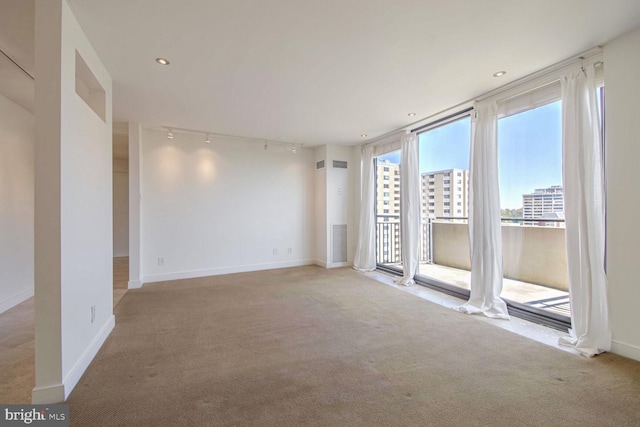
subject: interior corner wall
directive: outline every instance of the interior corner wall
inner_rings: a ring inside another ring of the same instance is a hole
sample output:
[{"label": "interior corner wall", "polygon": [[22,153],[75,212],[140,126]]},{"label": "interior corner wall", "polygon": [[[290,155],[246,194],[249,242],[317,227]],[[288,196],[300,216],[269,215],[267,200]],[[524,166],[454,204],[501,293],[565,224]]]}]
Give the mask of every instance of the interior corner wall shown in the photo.
[{"label": "interior corner wall", "polygon": [[640,361],[640,313],[637,302],[640,301],[640,263],[638,263],[638,242],[640,242],[640,225],[637,214],[640,210],[640,192],[637,185],[640,181],[639,161],[640,157],[640,114],[640,85],[638,81],[638,70],[640,70],[640,30],[636,30],[609,43],[604,46],[605,88],[605,143],[607,215],[606,233],[607,269],[609,288],[609,302],[613,339],[612,351]]},{"label": "interior corner wall", "polygon": [[351,190],[352,211],[351,218],[353,226],[351,228],[351,238],[349,241],[349,255],[352,262],[355,258],[355,253],[359,238],[360,216],[360,211],[362,196],[361,190],[362,182],[362,145],[351,147],[352,169]]},{"label": "interior corner wall", "polygon": [[[316,224],[315,228],[316,236],[316,263],[327,268],[339,267],[352,265],[357,235],[357,230],[355,230],[354,210],[354,181],[357,168],[353,154],[353,148],[349,146],[335,145],[324,145],[315,149],[315,161],[324,161],[325,166],[321,169],[316,169],[315,181],[316,193],[315,207],[316,211]],[[347,225],[347,262],[333,262],[332,255],[332,231],[333,225]],[[347,162],[347,168],[337,168],[333,166],[333,161],[340,161]]]},{"label": "interior corner wall", "polygon": [[35,142],[33,114],[10,100],[0,95],[0,237],[0,309],[0,314],[32,296],[34,292],[34,248],[33,244],[34,234],[34,146]]},{"label": "interior corner wall", "polygon": [[[352,157],[352,147],[340,145],[327,145],[327,186],[326,190],[327,210],[327,225],[326,229],[328,246],[332,248],[332,225],[347,224],[347,262],[333,262],[331,253],[328,254],[329,260],[327,267],[338,267],[352,265],[353,261],[353,251],[349,249],[354,247],[353,240],[354,233],[353,210],[353,201],[354,195],[352,192],[354,164]],[[347,169],[333,167],[333,161],[340,161],[347,162]]]},{"label": "interior corner wall", "polygon": [[141,162],[142,156],[142,131],[139,122],[130,122],[128,125],[128,176],[129,182],[128,193],[129,199],[128,203],[129,215],[128,219],[129,239],[128,247],[129,259],[129,274],[128,289],[140,288],[142,285],[142,230],[141,226],[142,216],[141,177],[142,166]]},{"label": "interior corner wall", "polygon": [[[323,267],[327,267],[328,262],[327,217],[327,146],[324,145],[314,148],[314,172],[315,194],[315,201],[314,205],[315,213],[315,218],[314,231],[315,241],[314,256],[316,264]],[[321,161],[324,162],[324,167],[317,169],[316,164]]]},{"label": "interior corner wall", "polygon": [[127,257],[129,254],[129,184],[128,163],[126,159],[114,159],[113,160],[113,257]]},{"label": "interior corner wall", "polygon": [[[35,315],[36,385],[32,394],[33,403],[53,403],[66,399],[114,326],[112,299],[113,292],[112,249],[112,157],[111,78],[85,36],[65,0],[37,0],[35,21],[36,87],[35,115],[36,119],[35,184]],[[80,55],[104,90],[106,119],[102,119],[76,92],[76,52]]]},{"label": "interior corner wall", "polygon": [[165,130],[142,129],[141,187],[142,199],[142,266],[144,283],[167,280],[287,267],[313,264],[314,232],[314,210],[313,151],[301,146],[294,155],[288,147],[271,143],[266,151],[260,143],[231,139],[214,138],[211,144],[205,144],[204,135],[174,132],[174,139],[168,139]]}]

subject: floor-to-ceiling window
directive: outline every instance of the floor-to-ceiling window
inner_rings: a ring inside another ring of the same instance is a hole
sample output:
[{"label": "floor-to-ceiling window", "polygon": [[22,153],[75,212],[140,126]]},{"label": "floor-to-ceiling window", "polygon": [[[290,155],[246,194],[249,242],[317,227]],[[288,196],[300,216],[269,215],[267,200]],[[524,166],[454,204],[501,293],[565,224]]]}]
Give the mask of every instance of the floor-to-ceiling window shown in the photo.
[{"label": "floor-to-ceiling window", "polygon": [[445,289],[464,294],[461,290],[469,288],[470,267],[468,225],[470,129],[470,115],[466,113],[459,117],[427,127],[419,133],[419,161],[421,197],[421,215],[420,260],[417,279]]},{"label": "floor-to-ceiling window", "polygon": [[566,317],[570,315],[564,220],[564,193],[562,183],[562,122],[560,101],[556,101],[498,119],[498,155],[503,247],[503,272],[504,276],[502,296],[505,300],[548,311]]},{"label": "floor-to-ceiling window", "polygon": [[[562,125],[560,85],[557,81],[542,85],[537,89],[519,94],[512,90],[507,97],[498,100],[498,161],[503,251],[503,290],[501,296],[515,314],[562,329],[570,325],[570,312],[564,218],[564,191],[562,183]],[[421,192],[420,209],[421,216],[419,266],[415,281],[464,298],[469,296],[470,281],[469,218],[469,163],[472,109],[417,129],[419,137],[419,178]],[[402,249],[400,243],[400,152],[395,151],[376,158],[376,215],[377,261],[380,268],[402,272]],[[598,93],[598,103],[602,109],[603,88]]]},{"label": "floor-to-ceiling window", "polygon": [[375,180],[376,242],[376,261],[377,265],[400,271],[402,267],[402,263],[400,219],[400,151],[394,151],[375,158]]},{"label": "floor-to-ceiling window", "polygon": [[[555,320],[567,321],[569,312],[564,230],[564,218],[562,184],[562,151],[560,101],[501,118],[498,123],[499,166],[504,277],[502,297],[513,307],[529,309],[536,313],[542,311]],[[470,259],[468,225],[469,207],[469,161],[471,120],[468,113],[443,124],[439,123],[422,131],[419,137],[422,228],[418,282],[464,297],[468,295],[470,284]]]}]

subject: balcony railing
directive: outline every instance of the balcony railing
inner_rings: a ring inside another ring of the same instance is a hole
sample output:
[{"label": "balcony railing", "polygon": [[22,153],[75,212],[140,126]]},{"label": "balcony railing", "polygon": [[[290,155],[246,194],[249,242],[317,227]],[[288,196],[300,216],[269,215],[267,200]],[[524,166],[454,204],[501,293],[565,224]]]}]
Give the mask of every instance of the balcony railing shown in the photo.
[{"label": "balcony railing", "polygon": [[[503,268],[505,278],[565,291],[568,289],[567,267],[566,262],[564,220],[541,218],[528,219],[518,218],[502,218]],[[419,256],[421,264],[431,264],[470,271],[468,228],[468,217],[437,217],[427,218],[423,221],[420,233],[420,249]],[[400,244],[401,229],[398,215],[378,216],[377,227],[377,261],[381,264],[398,264],[402,262],[402,254]]]}]

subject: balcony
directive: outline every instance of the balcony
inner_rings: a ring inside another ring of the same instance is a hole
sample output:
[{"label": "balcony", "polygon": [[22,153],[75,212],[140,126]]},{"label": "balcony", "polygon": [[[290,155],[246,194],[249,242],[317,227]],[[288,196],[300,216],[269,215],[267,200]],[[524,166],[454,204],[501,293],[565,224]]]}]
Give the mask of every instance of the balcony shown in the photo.
[{"label": "balcony", "polygon": [[[526,221],[518,218],[503,218],[502,230],[503,250],[503,270],[504,276],[502,297],[511,301],[569,316],[569,303],[567,265],[565,247],[565,232],[563,220]],[[467,218],[458,218],[428,218],[422,225],[420,240],[420,254],[419,275],[469,290],[470,274],[470,255]],[[398,216],[388,216],[377,223],[377,259],[379,264],[394,267],[402,266],[402,252],[395,242],[400,242],[400,225]]]}]

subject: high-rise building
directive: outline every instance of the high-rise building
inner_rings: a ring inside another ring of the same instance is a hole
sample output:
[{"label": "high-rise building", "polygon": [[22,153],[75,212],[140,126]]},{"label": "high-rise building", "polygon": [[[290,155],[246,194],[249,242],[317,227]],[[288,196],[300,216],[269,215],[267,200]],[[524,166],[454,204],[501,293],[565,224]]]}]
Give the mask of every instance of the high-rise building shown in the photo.
[{"label": "high-rise building", "polygon": [[376,225],[377,241],[376,258],[378,263],[395,263],[401,260],[400,223],[400,165],[385,159],[378,159],[376,165]]},{"label": "high-rise building", "polygon": [[376,214],[378,222],[399,222],[400,214],[400,165],[393,163],[388,160],[378,159],[376,170]]},{"label": "high-rise building", "polygon": [[[535,189],[533,193],[522,195],[523,203],[523,219],[564,219],[564,200],[563,187],[559,185],[546,188]],[[556,225],[560,222],[539,223],[539,220],[536,225]],[[532,222],[525,221],[525,225],[532,225]]]},{"label": "high-rise building", "polygon": [[564,200],[563,187],[559,185],[541,189],[535,189],[533,193],[522,195],[523,201],[523,218],[540,218],[546,213],[560,213],[564,212]]},{"label": "high-rise building", "polygon": [[421,214],[423,219],[430,217],[442,217],[465,218],[468,216],[468,183],[469,175],[468,170],[458,169],[451,169],[439,171],[421,173]]}]

